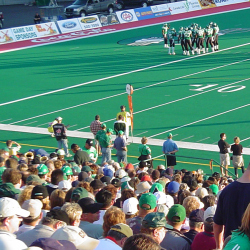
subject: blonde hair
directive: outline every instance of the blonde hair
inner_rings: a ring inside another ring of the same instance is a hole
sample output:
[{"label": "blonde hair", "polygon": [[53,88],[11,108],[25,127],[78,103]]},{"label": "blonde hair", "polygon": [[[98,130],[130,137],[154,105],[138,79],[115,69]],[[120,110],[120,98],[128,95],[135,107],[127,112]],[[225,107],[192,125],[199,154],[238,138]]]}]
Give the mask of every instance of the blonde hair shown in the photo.
[{"label": "blonde hair", "polygon": [[240,138],[236,136],[235,138],[234,136],[234,140],[235,144],[239,144],[240,142]]},{"label": "blonde hair", "polygon": [[31,199],[31,195],[32,191],[35,186],[33,185],[29,185],[25,187],[26,188],[22,190],[18,198],[18,202],[21,207],[22,205],[23,204],[25,200],[27,200]]},{"label": "blonde hair", "polygon": [[148,140],[147,137],[142,137],[141,142],[142,144],[146,144]]},{"label": "blonde hair", "polygon": [[65,202],[65,198],[66,194],[63,190],[57,189],[55,189],[51,194],[50,198],[50,202],[51,208],[52,209],[55,207],[59,206],[59,207],[63,206],[63,205]]},{"label": "blonde hair", "polygon": [[186,210],[186,217],[189,217],[190,213],[195,210],[198,209],[199,209],[200,205],[199,200],[198,201],[197,197],[191,196],[186,197],[183,201],[183,204],[182,204]]},{"label": "blonde hair", "polygon": [[241,227],[238,230],[238,231],[240,234],[244,234],[248,236],[249,240],[250,238],[250,203],[249,203],[243,215],[241,223]]},{"label": "blonde hair", "polygon": [[71,226],[74,221],[80,221],[80,220],[82,213],[82,209],[78,203],[66,203],[62,206],[61,210],[65,211],[67,214],[69,218]]},{"label": "blonde hair", "polygon": [[111,226],[121,223],[122,223],[126,224],[125,213],[121,211],[122,210],[116,207],[110,207],[106,212],[103,218],[103,231],[104,229],[103,236],[105,237],[107,236],[109,229],[110,231]]}]

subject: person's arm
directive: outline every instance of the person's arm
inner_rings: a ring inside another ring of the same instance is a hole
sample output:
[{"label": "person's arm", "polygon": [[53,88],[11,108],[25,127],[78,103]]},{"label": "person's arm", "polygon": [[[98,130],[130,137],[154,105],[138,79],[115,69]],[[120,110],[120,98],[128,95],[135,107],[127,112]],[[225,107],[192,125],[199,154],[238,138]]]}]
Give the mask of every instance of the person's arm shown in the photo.
[{"label": "person's arm", "polygon": [[14,141],[11,143],[14,144],[17,146],[17,150],[18,152],[21,148],[21,145],[18,143]]},{"label": "person's arm", "polygon": [[214,231],[214,236],[216,243],[216,249],[222,249],[223,245],[223,225],[219,225],[215,223],[214,223],[213,227]]}]

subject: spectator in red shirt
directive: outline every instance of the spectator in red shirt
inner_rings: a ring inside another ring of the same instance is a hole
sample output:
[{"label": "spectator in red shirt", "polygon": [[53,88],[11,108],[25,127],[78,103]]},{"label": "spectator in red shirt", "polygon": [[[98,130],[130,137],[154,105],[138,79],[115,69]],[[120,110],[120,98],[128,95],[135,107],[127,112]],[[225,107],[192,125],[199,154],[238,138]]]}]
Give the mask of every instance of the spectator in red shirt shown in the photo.
[{"label": "spectator in red shirt", "polygon": [[[91,121],[90,128],[91,132],[93,133],[94,137],[95,138],[97,133],[100,129],[101,131],[101,125],[102,123],[100,121],[100,117],[101,116],[97,115],[96,114],[95,119],[92,123]],[[99,155],[100,155],[101,151],[101,149],[97,140],[95,139],[95,143],[95,147]]]}]

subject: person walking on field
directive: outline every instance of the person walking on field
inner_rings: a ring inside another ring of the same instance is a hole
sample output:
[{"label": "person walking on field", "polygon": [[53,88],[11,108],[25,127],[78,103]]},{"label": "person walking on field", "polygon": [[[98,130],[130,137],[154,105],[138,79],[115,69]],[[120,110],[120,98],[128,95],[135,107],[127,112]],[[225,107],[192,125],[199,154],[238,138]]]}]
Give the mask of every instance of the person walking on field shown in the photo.
[{"label": "person walking on field", "polygon": [[242,155],[243,148],[241,144],[240,143],[240,138],[238,137],[234,137],[234,142],[236,143],[231,146],[231,150],[233,153],[233,164],[235,172],[235,174],[238,178],[238,168],[241,168],[242,170],[242,175],[244,172],[244,161]]},{"label": "person walking on field", "polygon": [[[230,166],[230,160],[228,150],[230,147],[230,145],[225,141],[226,139],[226,135],[225,133],[221,133],[220,136],[221,139],[218,142],[218,146],[220,150],[220,165],[224,166],[225,170],[226,169],[225,173],[226,177],[228,174],[228,170],[227,172],[228,166],[229,164]],[[223,175],[224,175],[224,171],[222,167],[220,167],[221,173]]]},{"label": "person walking on field", "polygon": [[121,107],[120,105],[121,112],[118,112],[116,118],[117,122],[119,120],[119,116],[120,114],[123,118],[123,120],[126,124],[126,127],[125,132],[126,140],[128,139],[129,133],[129,128],[131,125],[131,114],[125,110],[126,108],[123,104]]},{"label": "person walking on field", "polygon": [[101,151],[100,145],[99,144],[97,139],[96,141],[96,135],[98,131],[102,129],[101,124],[102,126],[101,120],[100,122],[100,117],[101,116],[97,115],[95,116],[95,120],[91,122],[90,127],[90,129],[94,136],[95,147],[99,155],[100,155]]}]

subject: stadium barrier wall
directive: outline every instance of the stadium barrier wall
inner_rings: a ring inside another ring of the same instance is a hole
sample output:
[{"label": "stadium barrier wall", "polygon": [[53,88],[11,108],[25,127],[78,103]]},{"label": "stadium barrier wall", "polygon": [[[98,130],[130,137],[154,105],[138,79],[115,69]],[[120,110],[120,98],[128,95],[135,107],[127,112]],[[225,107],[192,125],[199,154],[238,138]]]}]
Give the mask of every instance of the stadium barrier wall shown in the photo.
[{"label": "stadium barrier wall", "polygon": [[3,44],[44,37],[79,31],[83,31],[118,24],[134,22],[147,19],[178,14],[185,13],[210,8],[246,2],[249,0],[213,0],[209,4],[207,0],[187,0],[185,1],[157,5],[143,8],[139,8],[120,11],[110,15],[106,15],[102,14],[71,19],[67,19],[54,22],[43,23],[34,25],[24,26],[6,29],[1,30],[0,39],[0,44]]}]

